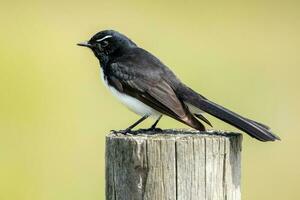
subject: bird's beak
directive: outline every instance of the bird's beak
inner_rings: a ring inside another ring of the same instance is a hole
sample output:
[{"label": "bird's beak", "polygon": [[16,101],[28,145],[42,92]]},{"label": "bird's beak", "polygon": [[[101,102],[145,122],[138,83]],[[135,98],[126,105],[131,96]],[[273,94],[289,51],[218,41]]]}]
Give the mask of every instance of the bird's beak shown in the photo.
[{"label": "bird's beak", "polygon": [[92,48],[91,47],[93,46],[87,41],[83,42],[81,42],[76,45],[81,46]]}]

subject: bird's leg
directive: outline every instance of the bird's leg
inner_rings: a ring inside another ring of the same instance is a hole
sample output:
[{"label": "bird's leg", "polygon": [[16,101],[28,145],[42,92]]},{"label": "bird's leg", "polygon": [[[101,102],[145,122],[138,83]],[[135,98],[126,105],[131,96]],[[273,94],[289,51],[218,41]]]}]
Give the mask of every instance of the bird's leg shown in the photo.
[{"label": "bird's leg", "polygon": [[153,130],[159,129],[161,132],[161,129],[160,128],[156,128],[156,126],[162,117],[162,115],[160,115],[153,125],[148,129]]},{"label": "bird's leg", "polygon": [[118,131],[112,130],[113,133],[121,133],[125,135],[128,133],[130,133],[132,129],[143,121],[148,118],[148,115],[146,115],[144,116],[137,121],[133,124],[127,128],[123,130]]},{"label": "bird's leg", "polygon": [[163,130],[159,128],[156,128],[156,126],[160,120],[162,116],[163,115],[160,115],[155,122],[150,128],[146,129],[140,129],[140,131],[145,132],[149,131],[154,132],[160,132]]}]

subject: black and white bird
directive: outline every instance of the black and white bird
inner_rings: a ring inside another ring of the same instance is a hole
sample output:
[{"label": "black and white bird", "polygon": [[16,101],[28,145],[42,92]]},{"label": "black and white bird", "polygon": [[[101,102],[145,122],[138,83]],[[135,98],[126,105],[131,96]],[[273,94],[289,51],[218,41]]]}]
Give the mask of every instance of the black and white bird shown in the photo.
[{"label": "black and white bird", "polygon": [[94,35],[89,41],[77,44],[79,45],[90,48],[98,59],[102,70],[102,76],[104,83],[112,93],[116,97],[131,110],[143,117],[126,129],[121,132],[125,134],[130,133],[133,128],[141,122],[150,116],[157,119],[150,129],[155,129],[158,122],[161,119],[162,115],[166,115],[187,125],[200,131],[205,131],[205,126],[197,119],[199,119],[211,126],[211,124],[201,113],[208,113],[226,122],[247,133],[251,136],[261,141],[270,141],[279,140],[279,137],[274,134],[270,131],[269,127],[261,123],[248,119],[221,106],[211,101],[194,91],[179,80],[172,71],[157,58],[147,51],[137,46],[134,42],[124,35],[114,30],[104,30]]}]

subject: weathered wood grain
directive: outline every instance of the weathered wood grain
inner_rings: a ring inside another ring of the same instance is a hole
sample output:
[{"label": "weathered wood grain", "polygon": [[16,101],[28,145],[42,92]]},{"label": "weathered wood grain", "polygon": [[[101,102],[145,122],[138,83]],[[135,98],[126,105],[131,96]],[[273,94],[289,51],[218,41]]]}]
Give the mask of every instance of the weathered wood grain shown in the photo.
[{"label": "weathered wood grain", "polygon": [[142,132],[136,135],[108,134],[106,138],[106,200],[240,200],[241,196],[240,192],[241,158],[240,154],[242,137],[240,134],[228,133],[212,131],[208,132],[201,132],[182,130],[163,130],[162,132],[154,134],[150,132]]}]

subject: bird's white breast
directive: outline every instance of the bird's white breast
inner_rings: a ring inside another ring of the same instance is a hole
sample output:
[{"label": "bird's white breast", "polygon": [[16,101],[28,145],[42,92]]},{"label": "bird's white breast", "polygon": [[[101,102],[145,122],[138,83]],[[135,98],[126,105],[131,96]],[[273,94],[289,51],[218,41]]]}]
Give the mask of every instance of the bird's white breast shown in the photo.
[{"label": "bird's white breast", "polygon": [[106,86],[113,95],[114,96],[122,103],[132,111],[142,116],[148,115],[147,116],[157,117],[162,114],[145,104],[137,99],[125,94],[120,92],[113,87],[108,85],[107,81],[104,77],[104,73],[102,72],[101,76],[105,86]]}]

